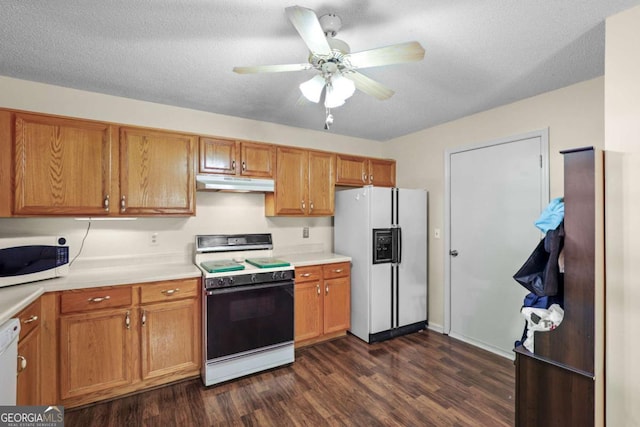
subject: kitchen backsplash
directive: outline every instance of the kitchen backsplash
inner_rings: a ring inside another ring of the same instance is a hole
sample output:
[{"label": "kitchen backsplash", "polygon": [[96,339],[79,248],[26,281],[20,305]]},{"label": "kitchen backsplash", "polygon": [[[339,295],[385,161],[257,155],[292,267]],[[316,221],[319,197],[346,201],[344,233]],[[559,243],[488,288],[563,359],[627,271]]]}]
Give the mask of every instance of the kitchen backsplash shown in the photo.
[{"label": "kitchen backsplash", "polygon": [[[274,250],[281,251],[290,248],[308,248],[314,250],[333,251],[333,230],[331,217],[310,218],[264,217],[264,195],[260,193],[232,193],[198,192],[196,196],[196,217],[141,218],[131,221],[92,221],[80,256],[77,261],[82,264],[95,259],[118,257],[132,257],[152,258],[154,254],[164,257],[168,254],[183,254],[186,259],[191,259],[195,234],[273,233]],[[40,234],[65,236],[69,243],[71,260],[78,254],[90,221],[68,218],[0,218],[0,236],[7,234]],[[309,238],[302,238],[304,226],[309,228]]]}]

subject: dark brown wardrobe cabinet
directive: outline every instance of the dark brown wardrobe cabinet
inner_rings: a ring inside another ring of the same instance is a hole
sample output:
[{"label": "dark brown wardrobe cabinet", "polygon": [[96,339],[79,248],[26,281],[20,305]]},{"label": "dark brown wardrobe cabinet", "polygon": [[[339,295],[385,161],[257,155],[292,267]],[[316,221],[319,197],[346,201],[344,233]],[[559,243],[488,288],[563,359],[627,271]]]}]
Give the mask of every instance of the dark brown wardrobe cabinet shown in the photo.
[{"label": "dark brown wardrobe cabinet", "polygon": [[516,426],[525,427],[543,426],[582,427],[604,425],[604,212],[603,189],[604,183],[603,152],[590,148],[562,151],[564,158],[564,168],[565,236],[564,247],[565,267],[563,296],[564,320],[554,331],[535,333],[533,354],[522,347],[516,347]]}]

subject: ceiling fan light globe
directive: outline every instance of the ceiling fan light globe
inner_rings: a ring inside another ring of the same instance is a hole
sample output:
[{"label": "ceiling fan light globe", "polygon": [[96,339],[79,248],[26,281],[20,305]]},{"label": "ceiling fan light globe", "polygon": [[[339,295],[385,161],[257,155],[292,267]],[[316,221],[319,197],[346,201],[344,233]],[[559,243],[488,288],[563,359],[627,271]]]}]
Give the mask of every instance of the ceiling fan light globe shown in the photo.
[{"label": "ceiling fan light globe", "polygon": [[326,89],[325,96],[324,104],[326,108],[335,108],[344,105],[346,98],[343,97],[339,90],[337,90],[331,85],[327,85]]},{"label": "ceiling fan light globe", "polygon": [[300,84],[299,87],[301,92],[306,99],[317,104],[320,100],[320,98],[325,85],[325,81],[323,77],[318,74],[311,79]]},{"label": "ceiling fan light globe", "polygon": [[346,99],[350,98],[355,92],[356,87],[354,82],[350,79],[346,78],[339,73],[332,78],[332,82],[333,90],[337,92],[341,98]]}]

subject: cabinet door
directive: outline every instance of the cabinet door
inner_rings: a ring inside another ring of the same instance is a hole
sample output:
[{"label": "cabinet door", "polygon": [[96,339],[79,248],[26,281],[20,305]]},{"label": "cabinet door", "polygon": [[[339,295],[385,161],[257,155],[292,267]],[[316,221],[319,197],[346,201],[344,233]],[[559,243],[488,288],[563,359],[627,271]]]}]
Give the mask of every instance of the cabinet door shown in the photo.
[{"label": "cabinet door", "polygon": [[17,405],[42,405],[41,396],[40,367],[39,358],[41,353],[40,348],[40,329],[39,327],[31,331],[31,333],[19,342],[18,349]]},{"label": "cabinet door", "polygon": [[267,178],[273,178],[274,174],[276,158],[276,150],[273,145],[247,142],[241,142],[241,157],[240,174],[244,176]]},{"label": "cabinet door", "polygon": [[205,138],[200,138],[199,145],[199,173],[206,173],[232,175],[236,175],[236,145],[236,141],[232,140]]},{"label": "cabinet door", "polygon": [[310,215],[321,215],[330,216],[334,214],[334,203],[335,199],[334,194],[335,189],[334,185],[335,175],[335,155],[331,153],[309,151],[309,209],[308,211]]},{"label": "cabinet door", "polygon": [[133,328],[131,310],[125,309],[100,311],[92,313],[64,316],[60,318],[60,347],[59,351],[60,385],[61,398],[64,399],[116,388],[132,384],[132,370],[131,349]]},{"label": "cabinet door", "polygon": [[396,166],[396,162],[392,160],[376,159],[370,159],[369,162],[370,165],[369,170],[369,183],[376,186],[387,187],[395,187]]},{"label": "cabinet door", "polygon": [[322,334],[323,325],[322,322],[322,293],[320,281],[308,281],[300,284],[296,282],[294,299],[295,303],[295,343],[317,337]]},{"label": "cabinet door", "polygon": [[350,280],[348,276],[324,281],[324,334],[347,330],[350,326]]},{"label": "cabinet door", "polygon": [[113,196],[111,189],[111,168],[112,144],[111,137],[112,129],[109,124],[28,114],[15,113],[14,163],[14,215],[107,215],[109,207],[108,199]]},{"label": "cabinet door", "polygon": [[347,155],[337,154],[336,159],[337,166],[336,167],[336,185],[357,186],[362,186],[368,184],[368,179],[369,171],[367,158]]},{"label": "cabinet door", "polygon": [[275,193],[275,215],[305,215],[308,211],[307,189],[308,177],[308,152],[305,150],[286,147],[278,147],[277,152],[277,175]]},{"label": "cabinet door", "polygon": [[176,375],[182,377],[189,375],[197,374],[200,366],[200,351],[199,342],[201,341],[199,307],[197,298],[146,305],[141,307],[140,312],[142,364],[142,378],[146,380],[151,378],[168,375]]},{"label": "cabinet door", "polygon": [[157,214],[172,215],[193,215],[195,211],[195,183],[193,162],[196,137],[166,132],[132,128],[120,128],[120,183],[121,191],[119,205],[121,215],[152,215]]}]

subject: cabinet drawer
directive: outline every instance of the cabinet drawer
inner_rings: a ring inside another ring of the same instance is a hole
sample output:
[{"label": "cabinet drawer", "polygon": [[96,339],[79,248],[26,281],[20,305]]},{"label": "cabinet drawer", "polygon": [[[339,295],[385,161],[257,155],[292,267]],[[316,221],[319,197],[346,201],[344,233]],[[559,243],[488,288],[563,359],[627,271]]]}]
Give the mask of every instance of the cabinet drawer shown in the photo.
[{"label": "cabinet drawer", "polygon": [[345,262],[343,263],[327,264],[323,266],[323,276],[325,280],[335,278],[342,277],[346,277],[350,275],[350,262]]},{"label": "cabinet drawer", "polygon": [[191,279],[156,282],[140,285],[140,300],[141,304],[174,300],[196,297],[198,294],[200,279],[196,278]]},{"label": "cabinet drawer", "polygon": [[118,307],[130,306],[132,302],[131,286],[123,286],[121,287],[108,287],[66,291],[61,294],[60,305],[60,309],[61,313],[66,313],[97,310]]},{"label": "cabinet drawer", "polygon": [[38,299],[32,303],[20,312],[16,317],[19,319],[21,328],[20,333],[19,340],[21,340],[26,336],[41,323],[41,308],[40,299]]},{"label": "cabinet drawer", "polygon": [[299,267],[295,269],[295,282],[298,283],[320,280],[322,277],[322,266],[306,266],[304,267]]}]

